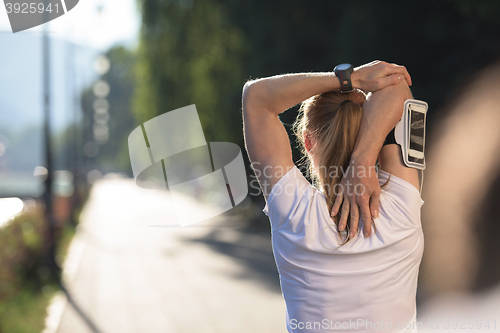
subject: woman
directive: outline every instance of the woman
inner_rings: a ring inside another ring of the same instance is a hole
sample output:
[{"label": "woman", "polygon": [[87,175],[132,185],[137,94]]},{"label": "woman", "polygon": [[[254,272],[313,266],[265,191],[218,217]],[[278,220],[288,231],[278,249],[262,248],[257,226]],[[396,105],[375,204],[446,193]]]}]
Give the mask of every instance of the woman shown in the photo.
[{"label": "woman", "polygon": [[[355,331],[360,332],[415,332],[418,325],[416,321],[416,294],[418,271],[423,252],[423,236],[420,220],[420,209],[423,203],[420,196],[417,170],[406,167],[402,162],[400,146],[393,144],[383,145],[387,135],[401,118],[404,101],[412,97],[408,86],[412,80],[404,67],[376,61],[353,70],[351,78],[355,91],[344,94],[339,92],[340,82],[334,73],[311,73],[280,75],[248,82],[243,89],[243,117],[246,148],[266,200],[264,211],[270,218],[272,230],[272,244],[286,306],[286,323],[289,332]],[[309,161],[314,186],[309,183],[293,162],[289,138],[278,116],[282,112],[301,102],[300,117],[295,124],[296,133]],[[364,237],[358,234],[358,225],[364,232]],[[377,174],[375,166],[378,159],[380,169]],[[370,93],[366,100],[364,93]]]}]

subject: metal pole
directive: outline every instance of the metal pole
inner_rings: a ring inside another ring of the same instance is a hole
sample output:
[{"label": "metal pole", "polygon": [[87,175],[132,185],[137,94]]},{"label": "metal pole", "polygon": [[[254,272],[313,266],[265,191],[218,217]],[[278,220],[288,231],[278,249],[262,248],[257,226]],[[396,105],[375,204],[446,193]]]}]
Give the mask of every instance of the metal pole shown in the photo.
[{"label": "metal pole", "polygon": [[72,226],[76,226],[75,214],[74,213],[75,209],[79,203],[78,195],[77,162],[76,160],[77,156],[77,116],[76,79],[75,43],[70,41],[67,45],[68,49],[67,57],[68,63],[68,73],[70,74],[67,85],[69,88],[70,107],[68,109],[70,115],[68,123],[68,128],[72,129],[73,133],[71,133],[70,143],[70,149],[68,149],[68,168],[73,174],[73,193],[70,198],[70,205],[71,213],[70,211],[69,221]]},{"label": "metal pole", "polygon": [[[44,119],[43,130],[45,157],[46,161],[47,176],[45,180],[45,190],[43,196],[45,207],[45,218],[47,225],[46,254],[47,264],[49,268],[54,274],[58,267],[55,260],[55,223],[53,213],[53,199],[52,195],[53,173],[52,161],[51,138],[51,110],[50,87],[51,80],[50,65],[50,39],[48,33],[48,26],[45,22],[43,29],[42,57],[43,71],[43,91],[44,113]],[[44,3],[47,8],[49,1],[45,0]],[[48,15],[46,11],[44,15]]]}]

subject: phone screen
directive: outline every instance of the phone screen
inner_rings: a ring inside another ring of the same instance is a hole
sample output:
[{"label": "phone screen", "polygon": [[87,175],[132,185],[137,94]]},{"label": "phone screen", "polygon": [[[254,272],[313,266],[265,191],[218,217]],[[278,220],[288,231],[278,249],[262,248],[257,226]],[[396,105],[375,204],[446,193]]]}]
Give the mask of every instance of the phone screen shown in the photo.
[{"label": "phone screen", "polygon": [[[419,153],[423,156],[424,152],[425,138],[425,113],[413,110],[412,111],[410,107],[410,146],[409,148],[414,151]],[[423,163],[423,158],[418,158],[421,156],[411,156],[410,154],[409,159],[410,161],[418,163]]]},{"label": "phone screen", "polygon": [[420,112],[415,111],[411,111],[410,124],[410,149],[416,150],[423,153],[424,151],[424,132],[425,118],[425,114]]}]

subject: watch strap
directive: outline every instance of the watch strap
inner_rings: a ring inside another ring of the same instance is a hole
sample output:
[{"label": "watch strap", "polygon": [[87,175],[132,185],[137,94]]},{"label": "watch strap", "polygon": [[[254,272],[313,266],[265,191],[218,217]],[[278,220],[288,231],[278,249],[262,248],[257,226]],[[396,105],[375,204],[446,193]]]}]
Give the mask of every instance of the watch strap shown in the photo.
[{"label": "watch strap", "polygon": [[[351,79],[351,75],[353,72],[352,64],[344,63],[339,65],[334,68],[334,72],[340,81],[341,89],[339,90],[343,93],[347,93],[353,91],[353,88]],[[347,69],[346,67],[346,65],[348,65]],[[346,69],[340,69],[342,68],[346,68]]]},{"label": "watch strap", "polygon": [[341,92],[345,93],[350,92],[353,90],[351,79],[352,68],[349,70],[344,70],[338,71],[337,75],[338,75],[340,80],[341,86]]}]

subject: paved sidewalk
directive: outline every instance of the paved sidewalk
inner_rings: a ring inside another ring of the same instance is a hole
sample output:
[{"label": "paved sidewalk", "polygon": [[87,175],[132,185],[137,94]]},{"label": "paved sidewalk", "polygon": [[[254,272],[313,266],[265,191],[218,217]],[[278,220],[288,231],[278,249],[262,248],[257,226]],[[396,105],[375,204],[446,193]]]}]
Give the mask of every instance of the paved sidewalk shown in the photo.
[{"label": "paved sidewalk", "polygon": [[164,332],[213,332],[220,333],[271,332],[276,333],[285,332],[285,306],[279,287],[279,282],[270,243],[270,235],[247,233],[237,228],[238,221],[225,214],[220,218],[210,219],[210,223],[220,226],[167,227],[152,227],[148,225],[165,225],[177,223],[172,209],[170,195],[166,192],[142,189],[136,186],[131,179],[103,179],[94,186],[89,200],[82,214],[82,219],[64,266],[64,280],[70,297],[64,307],[57,329],[57,333],[118,332],[122,333],[135,332],[147,333]]}]

